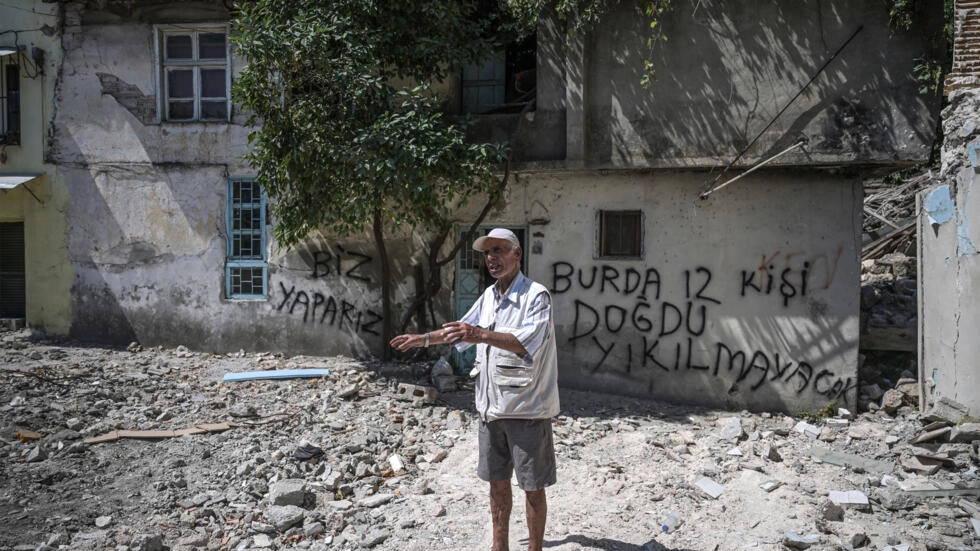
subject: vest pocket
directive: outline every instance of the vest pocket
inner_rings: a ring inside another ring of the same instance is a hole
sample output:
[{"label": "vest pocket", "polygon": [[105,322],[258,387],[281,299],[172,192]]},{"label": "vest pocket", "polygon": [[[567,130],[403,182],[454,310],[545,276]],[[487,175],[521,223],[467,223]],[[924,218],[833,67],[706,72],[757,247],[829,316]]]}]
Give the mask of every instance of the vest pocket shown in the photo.
[{"label": "vest pocket", "polygon": [[525,362],[523,358],[511,352],[495,348],[491,354],[490,360],[492,368],[491,373],[492,379],[495,384],[502,387],[524,387],[530,384],[533,378],[533,369]]}]

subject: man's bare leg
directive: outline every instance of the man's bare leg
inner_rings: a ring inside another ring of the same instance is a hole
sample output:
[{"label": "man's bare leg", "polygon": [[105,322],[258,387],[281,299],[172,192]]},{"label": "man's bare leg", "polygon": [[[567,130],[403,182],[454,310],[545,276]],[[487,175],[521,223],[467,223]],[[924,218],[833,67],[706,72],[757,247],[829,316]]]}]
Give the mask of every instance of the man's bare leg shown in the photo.
[{"label": "man's bare leg", "polygon": [[509,551],[509,523],[512,507],[512,498],[511,481],[507,480],[490,482],[490,495],[493,538],[493,551]]},{"label": "man's bare leg", "polygon": [[547,503],[545,489],[540,489],[526,492],[526,517],[529,533],[529,542],[528,551],[542,551],[543,540],[545,529],[547,513]]}]

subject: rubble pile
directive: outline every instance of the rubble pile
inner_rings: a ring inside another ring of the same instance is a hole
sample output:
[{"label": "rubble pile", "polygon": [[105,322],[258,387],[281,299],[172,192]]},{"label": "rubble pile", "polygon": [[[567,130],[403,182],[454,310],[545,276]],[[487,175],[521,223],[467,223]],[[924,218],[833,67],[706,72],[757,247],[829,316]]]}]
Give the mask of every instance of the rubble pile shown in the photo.
[{"label": "rubble pile", "polygon": [[892,252],[875,259],[866,259],[862,261],[861,285],[861,349],[877,349],[915,351],[917,344],[916,338],[918,319],[916,267],[916,258],[907,256],[902,253]]},{"label": "rubble pile", "polygon": [[[113,550],[117,551],[301,549],[454,550],[490,548],[487,486],[476,478],[476,431],[471,382],[438,371],[438,391],[427,363],[385,364],[344,358],[285,357],[268,354],[221,355],[132,346],[127,350],[62,346],[19,332],[0,335],[0,550]],[[964,550],[980,546],[980,482],[977,471],[980,428],[958,403],[944,401],[920,414],[909,381],[900,381],[863,414],[834,409],[832,417],[719,411],[565,390],[555,428],[560,483],[548,490],[549,512],[546,547],[559,551],[588,549],[663,550],[793,549]],[[516,489],[511,535],[513,550],[526,545],[523,500]],[[317,369],[330,371],[319,377],[258,378],[265,375]],[[228,373],[257,375],[255,380],[225,381]]]},{"label": "rubble pile", "polygon": [[864,187],[865,195],[863,203],[863,235],[862,258],[867,260],[880,258],[888,254],[897,253],[904,255],[914,255],[916,250],[916,194],[936,184],[938,180],[931,170],[925,171],[908,177],[895,184],[880,180],[866,182]]}]

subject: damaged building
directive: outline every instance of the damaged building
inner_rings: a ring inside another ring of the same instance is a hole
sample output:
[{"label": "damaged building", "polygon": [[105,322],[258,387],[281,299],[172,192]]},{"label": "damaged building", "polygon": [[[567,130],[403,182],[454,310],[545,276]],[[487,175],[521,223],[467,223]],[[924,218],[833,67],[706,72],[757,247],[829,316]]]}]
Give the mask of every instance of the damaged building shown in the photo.
[{"label": "damaged building", "polygon": [[[482,67],[468,70],[449,86],[459,111],[475,114],[478,138],[500,141],[524,117],[514,142],[515,177],[485,226],[512,228],[523,240],[526,273],[552,290],[563,386],[739,408],[793,410],[857,403],[862,180],[926,160],[934,138],[940,100],[920,94],[912,73],[915,58],[937,46],[930,40],[942,25],[941,2],[927,2],[928,24],[909,32],[894,32],[880,1],[811,0],[771,3],[704,1],[678,4],[661,21],[671,37],[651,51],[645,47],[649,25],[638,3],[618,3],[589,33],[569,39],[560,20],[543,20],[538,29],[535,54],[515,71],[505,51]],[[205,351],[265,350],[295,354],[377,354],[382,350],[380,268],[371,241],[318,235],[287,251],[272,242],[266,198],[242,157],[248,149],[246,117],[231,100],[230,85],[243,64],[229,44],[229,14],[224,2],[105,1],[33,2],[33,12],[0,7],[45,56],[31,57],[32,46],[1,50],[20,76],[20,145],[7,144],[3,172],[38,174],[33,180],[4,180],[0,220],[22,226],[25,323],[52,334],[126,344],[186,346]],[[446,276],[439,320],[457,319],[487,282],[477,257],[465,250]],[[404,304],[416,289],[411,266],[423,254],[411,236],[393,243],[400,267],[396,300]],[[645,87],[640,77],[646,55],[656,70],[657,80]],[[528,101],[532,92],[534,109],[521,114],[497,107]],[[44,68],[43,77],[31,78],[31,63]],[[4,248],[19,238],[4,233]],[[473,219],[460,212],[461,228]]]}]

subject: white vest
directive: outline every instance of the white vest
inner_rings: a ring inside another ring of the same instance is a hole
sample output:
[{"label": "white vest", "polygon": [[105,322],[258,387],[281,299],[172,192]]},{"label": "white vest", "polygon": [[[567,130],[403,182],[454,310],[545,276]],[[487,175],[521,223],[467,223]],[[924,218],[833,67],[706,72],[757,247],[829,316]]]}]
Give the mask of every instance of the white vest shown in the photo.
[{"label": "white vest", "polygon": [[[552,311],[544,341],[534,354],[533,363],[529,364],[520,356],[502,349],[482,344],[477,345],[476,362],[479,372],[475,390],[475,401],[478,414],[486,421],[511,418],[526,419],[544,419],[556,416],[559,412],[558,374],[555,335]],[[483,293],[479,325],[497,332],[514,333],[520,328],[534,299],[541,293],[549,294],[546,287],[525,277],[519,277],[519,288],[509,291],[507,298],[517,297],[518,306],[506,308],[499,312],[495,306],[494,288],[490,287]]]}]

